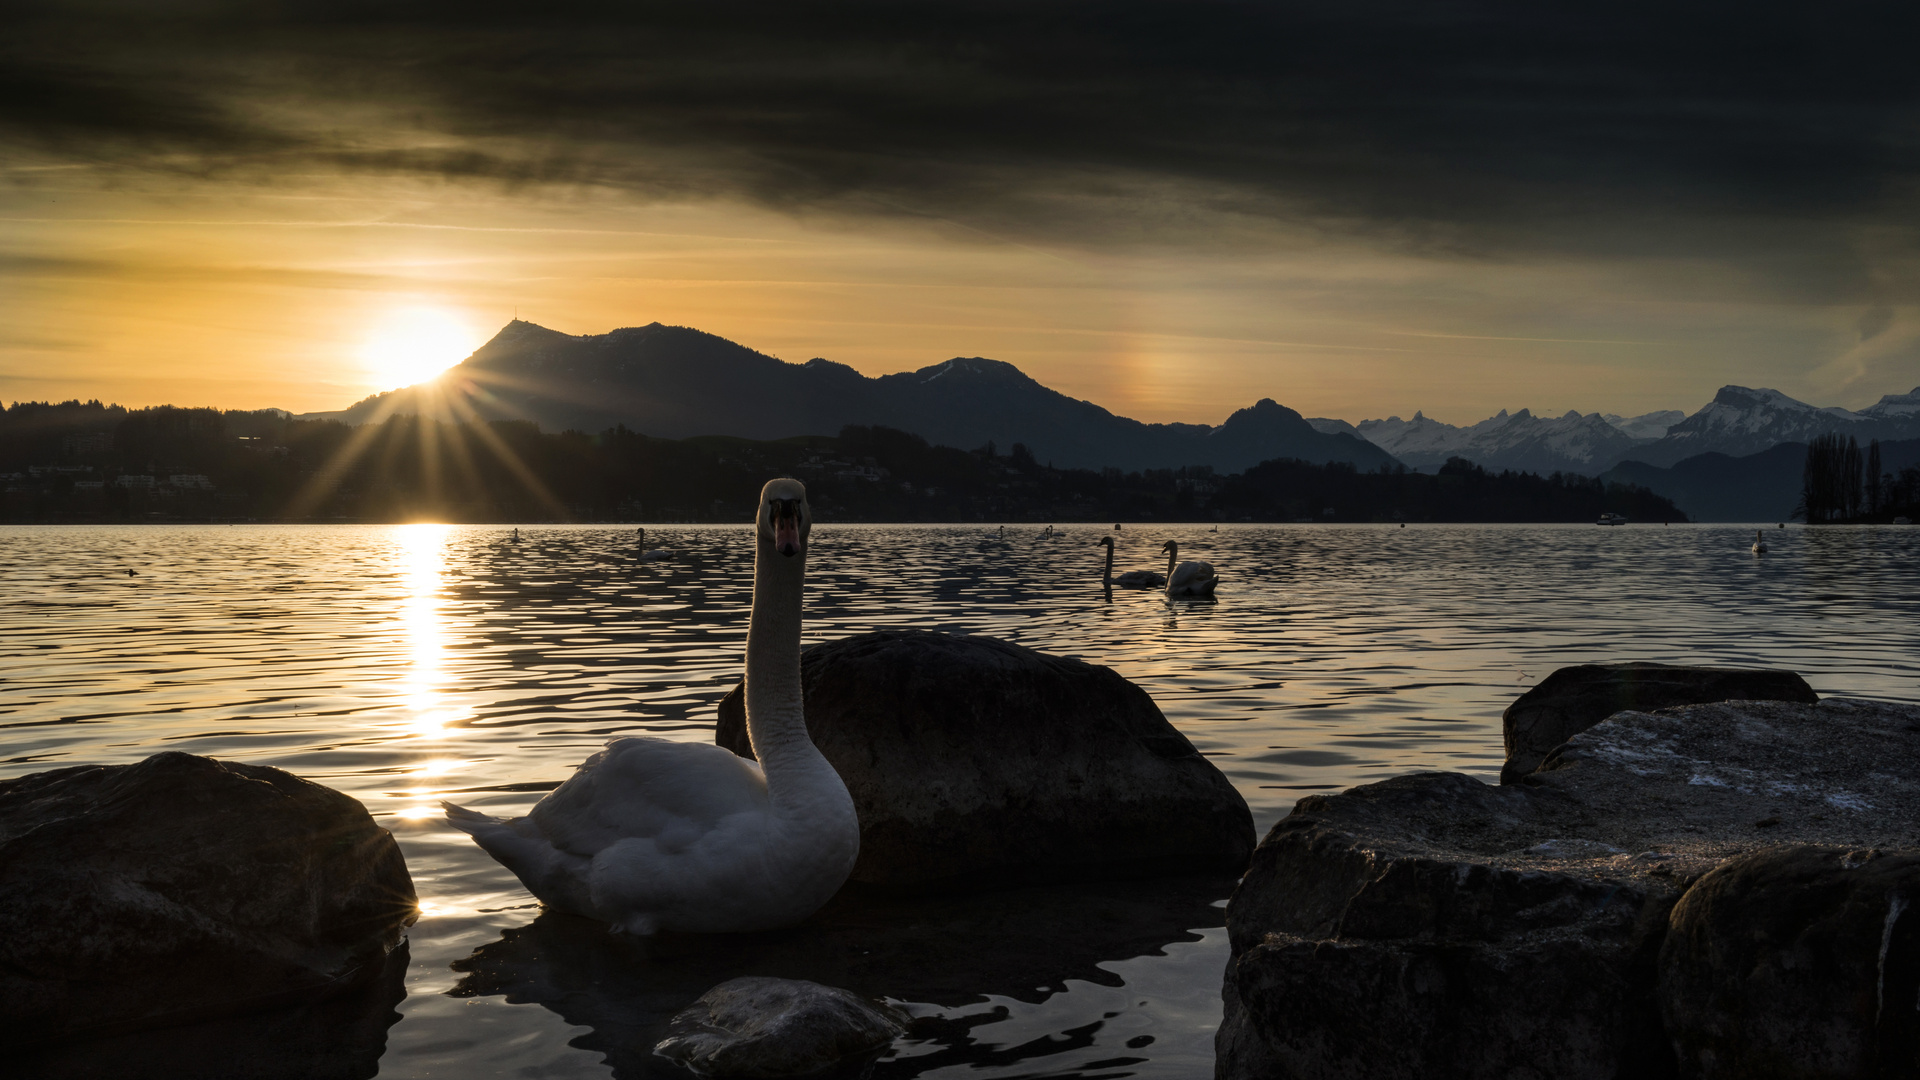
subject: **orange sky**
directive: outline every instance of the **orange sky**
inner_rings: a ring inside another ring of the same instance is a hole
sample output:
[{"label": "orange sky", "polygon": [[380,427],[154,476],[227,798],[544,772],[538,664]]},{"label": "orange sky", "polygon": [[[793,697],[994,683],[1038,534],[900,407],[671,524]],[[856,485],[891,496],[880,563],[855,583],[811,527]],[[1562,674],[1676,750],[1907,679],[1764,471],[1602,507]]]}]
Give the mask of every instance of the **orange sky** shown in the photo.
[{"label": "orange sky", "polygon": [[569,334],[656,322],[697,327],[793,362],[824,355],[874,376],[971,354],[1010,361],[1051,387],[1145,421],[1213,422],[1263,396],[1312,415],[1360,419],[1419,411],[1460,424],[1506,409],[1636,412],[1701,406],[1722,383],[1773,386],[1808,401],[1859,407],[1920,382],[1912,351],[1919,326],[1911,309],[1894,309],[1888,329],[1862,343],[1860,305],[1791,303],[1745,293],[1724,268],[1673,260],[1501,260],[1417,253],[1269,221],[1196,251],[1173,245],[1093,248],[1009,241],[950,221],[789,215],[732,201],[652,203],[591,187],[548,189],[381,178],[296,182],[112,180],[82,168],[15,168],[0,195],[0,399],[98,398],[128,405],[170,404],[314,411],[339,408],[401,380],[379,349],[400,316],[425,310],[449,325],[426,361],[453,362],[517,315]]}]

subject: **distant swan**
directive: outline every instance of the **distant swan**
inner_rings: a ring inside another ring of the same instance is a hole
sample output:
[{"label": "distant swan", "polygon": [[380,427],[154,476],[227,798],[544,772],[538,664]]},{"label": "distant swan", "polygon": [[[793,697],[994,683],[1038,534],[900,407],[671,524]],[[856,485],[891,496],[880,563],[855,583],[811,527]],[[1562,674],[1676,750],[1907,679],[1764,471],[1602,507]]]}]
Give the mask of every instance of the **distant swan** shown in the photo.
[{"label": "distant swan", "polygon": [[1766,553],[1767,547],[1761,530],[1756,530],[1754,542],[1751,549],[1753,553],[1757,555]]},{"label": "distant swan", "polygon": [[[660,548],[651,550],[643,550],[638,557],[639,561],[645,562],[671,560],[675,554],[671,549]],[[643,527],[636,529],[637,537],[637,543],[644,548],[645,540],[645,531]]]},{"label": "distant swan", "polygon": [[1103,536],[1098,543],[1106,548],[1106,560],[1104,580],[1110,584],[1126,588],[1154,588],[1165,584],[1166,578],[1162,575],[1149,571],[1131,571],[1115,577],[1113,573],[1114,553],[1114,542],[1112,536]]},{"label": "distant swan", "polygon": [[809,738],[803,712],[800,665],[801,613],[810,513],[802,483],[781,478],[766,484],[759,507],[753,593],[746,648],[746,721],[757,763],[714,745],[649,738],[615,738],[523,817],[507,821],[445,803],[448,823],[468,833],[548,907],[600,919],[627,933],[756,931],[795,924],[825,904],[847,880],[859,851],[859,826],[853,802],[842,780]]},{"label": "distant swan", "polygon": [[1178,562],[1178,543],[1169,539],[1163,548],[1168,553],[1168,570],[1166,592],[1167,597],[1212,597],[1219,580],[1212,565],[1203,561]]}]

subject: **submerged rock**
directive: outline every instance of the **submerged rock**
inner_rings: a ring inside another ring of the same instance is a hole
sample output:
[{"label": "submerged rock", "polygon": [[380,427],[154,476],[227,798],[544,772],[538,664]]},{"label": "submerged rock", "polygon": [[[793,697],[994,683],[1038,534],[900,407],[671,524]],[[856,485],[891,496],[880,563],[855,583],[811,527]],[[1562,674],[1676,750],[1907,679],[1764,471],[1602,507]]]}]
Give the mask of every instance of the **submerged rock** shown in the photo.
[{"label": "submerged rock", "polygon": [[1502,715],[1506,758],[1500,778],[1508,784],[1538,767],[1555,747],[1616,713],[1627,710],[1648,711],[1676,706],[1738,700],[1774,700],[1814,704],[1818,698],[1800,675],[1791,671],[1677,666],[1647,662],[1562,667],[1512,703]]},{"label": "submerged rock", "polygon": [[187,1023],[315,1001],[357,989],[380,973],[416,913],[414,888],[398,847],[354,799],[280,770],[169,752],[132,765],[73,767],[0,782],[0,1017],[0,1045],[22,1045],[92,1034]]},{"label": "submerged rock", "polygon": [[655,1052],[706,1076],[758,1078],[816,1076],[874,1056],[905,1030],[902,1017],[872,1005],[848,991],[809,981],[742,976],[713,987],[671,1021],[668,1036],[656,1045]]},{"label": "submerged rock", "polygon": [[[1699,986],[1735,971],[1791,970],[1852,1002],[1809,1010],[1804,1027],[1821,1027],[1827,1042],[1873,1045],[1882,1037],[1858,1008],[1881,944],[1842,909],[1891,911],[1892,885],[1840,884],[1845,862],[1836,855],[1821,864],[1830,880],[1816,886],[1780,883],[1774,912],[1702,899],[1704,915],[1687,916],[1689,889],[1712,882],[1716,867],[1782,841],[1886,852],[1891,875],[1920,839],[1920,776],[1898,764],[1920,755],[1920,708],[1832,699],[1818,705],[1747,701],[1618,714],[1569,740],[1521,783],[1495,787],[1459,774],[1427,773],[1305,799],[1264,838],[1228,908],[1230,957],[1216,1063],[1219,1077],[1462,1077],[1526,1075],[1570,1078],[1673,1075],[1683,1064],[1702,1075],[1803,1075],[1793,1071],[1711,1071],[1711,1054],[1687,1050],[1744,1030],[1712,999],[1692,1002]],[[1801,970],[1792,958],[1802,939],[1839,951],[1822,976]],[[1680,952],[1671,939],[1687,918],[1709,922],[1713,944]],[[1807,1052],[1796,1067],[1819,1076],[1818,1055]],[[1741,1024],[1767,1024],[1763,1008]],[[1836,918],[1852,930],[1823,930]]]},{"label": "submerged rock", "polygon": [[[813,740],[848,785],[861,821],[861,851],[851,880],[887,887],[922,890],[1241,870],[1255,842],[1249,807],[1227,779],[1168,722],[1146,693],[1111,670],[989,638],[888,630],[814,646],[802,655],[806,719]],[[739,687],[721,702],[716,743],[751,758]]]}]

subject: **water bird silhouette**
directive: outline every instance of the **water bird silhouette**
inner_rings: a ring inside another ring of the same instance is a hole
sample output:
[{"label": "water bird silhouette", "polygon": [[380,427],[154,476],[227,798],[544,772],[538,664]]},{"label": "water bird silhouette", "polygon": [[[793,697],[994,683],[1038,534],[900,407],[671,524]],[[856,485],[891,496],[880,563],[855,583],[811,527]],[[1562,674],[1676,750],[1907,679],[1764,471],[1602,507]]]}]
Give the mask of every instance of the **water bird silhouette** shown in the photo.
[{"label": "water bird silhouette", "polygon": [[1168,571],[1166,581],[1166,595],[1171,598],[1180,597],[1212,597],[1218,584],[1218,578],[1212,564],[1202,561],[1178,562],[1178,541],[1168,540],[1162,549],[1168,554]]}]

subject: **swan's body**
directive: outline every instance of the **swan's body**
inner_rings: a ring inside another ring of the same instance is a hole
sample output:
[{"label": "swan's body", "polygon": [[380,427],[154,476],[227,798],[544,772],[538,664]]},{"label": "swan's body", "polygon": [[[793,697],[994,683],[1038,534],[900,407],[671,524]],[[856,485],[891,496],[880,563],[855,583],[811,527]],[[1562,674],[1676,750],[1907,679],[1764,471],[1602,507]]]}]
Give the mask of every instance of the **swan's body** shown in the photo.
[{"label": "swan's body", "polygon": [[1154,588],[1166,584],[1166,578],[1162,575],[1148,571],[1131,571],[1117,576],[1113,575],[1114,543],[1112,536],[1103,536],[1098,545],[1106,547],[1106,566],[1103,580],[1110,586],[1119,586],[1125,588]]},{"label": "swan's body", "polygon": [[1178,548],[1177,541],[1166,541],[1164,549],[1168,555],[1168,571],[1166,581],[1166,596],[1171,597],[1211,597],[1218,584],[1218,578],[1212,564],[1202,561],[1178,562]]},{"label": "swan's body", "polygon": [[[661,548],[650,550],[643,550],[638,557],[639,561],[645,562],[671,560],[675,553],[670,549]],[[645,531],[642,526],[636,530],[638,544],[644,548],[645,538]]]},{"label": "swan's body", "polygon": [[747,650],[746,703],[748,733],[759,762],[744,760],[717,746],[647,738],[614,739],[524,817],[506,821],[444,803],[449,823],[468,833],[548,907],[605,920],[627,933],[754,931],[789,925],[807,917],[834,895],[849,876],[859,849],[859,822],[845,785],[808,737],[803,713],[799,664],[801,602],[810,519],[802,484],[776,479],[763,489]]},{"label": "swan's body", "polygon": [[1754,542],[1751,549],[1753,553],[1757,555],[1766,553],[1767,547],[1761,530],[1756,530]]}]

